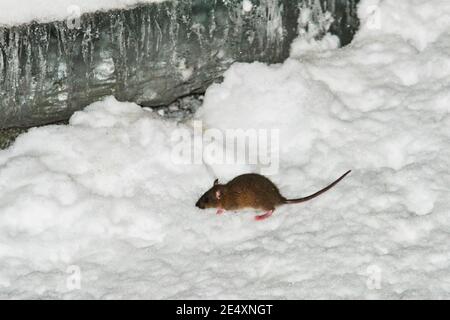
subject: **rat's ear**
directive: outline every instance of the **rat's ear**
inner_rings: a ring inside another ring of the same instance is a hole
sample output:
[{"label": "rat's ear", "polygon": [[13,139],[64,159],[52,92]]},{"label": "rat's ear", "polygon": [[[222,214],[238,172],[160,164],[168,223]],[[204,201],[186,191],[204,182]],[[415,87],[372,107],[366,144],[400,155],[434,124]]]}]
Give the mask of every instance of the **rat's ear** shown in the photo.
[{"label": "rat's ear", "polygon": [[216,178],[213,184],[214,186],[218,184],[219,182],[218,178],[217,180]]},{"label": "rat's ear", "polygon": [[216,198],[219,200],[221,199],[222,195],[222,191],[221,190],[217,190],[215,193]]}]

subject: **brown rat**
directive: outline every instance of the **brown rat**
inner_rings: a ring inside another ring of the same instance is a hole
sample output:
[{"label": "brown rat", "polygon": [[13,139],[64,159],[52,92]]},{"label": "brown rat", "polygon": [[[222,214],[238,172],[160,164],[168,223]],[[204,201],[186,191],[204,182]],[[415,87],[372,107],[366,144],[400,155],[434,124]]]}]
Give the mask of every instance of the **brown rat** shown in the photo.
[{"label": "brown rat", "polygon": [[280,194],[279,190],[274,183],[270,181],[267,177],[257,174],[245,174],[238,176],[226,184],[219,184],[217,178],[214,182],[214,185],[197,201],[196,206],[201,209],[213,208],[217,208],[217,214],[221,214],[225,210],[238,210],[248,208],[260,209],[267,212],[263,215],[257,216],[256,219],[261,220],[270,217],[277,206],[285,204],[291,204],[304,202],[312,199],[327,191],[333,187],[352,171],[349,170],[335,181],[326,187],[311,195],[296,199],[287,199]]}]

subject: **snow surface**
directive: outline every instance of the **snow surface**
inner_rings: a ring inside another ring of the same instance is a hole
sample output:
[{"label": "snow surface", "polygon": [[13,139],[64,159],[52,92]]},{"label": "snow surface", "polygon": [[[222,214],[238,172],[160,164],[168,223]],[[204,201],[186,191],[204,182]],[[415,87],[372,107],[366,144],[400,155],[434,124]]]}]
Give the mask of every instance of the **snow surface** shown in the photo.
[{"label": "snow surface", "polygon": [[250,12],[252,10],[253,6],[252,2],[249,0],[243,0],[242,4],[243,6],[243,11],[246,12]]},{"label": "snow surface", "polygon": [[0,25],[4,25],[8,26],[28,23],[33,21],[44,22],[48,22],[62,20],[79,17],[83,13],[99,11],[104,11],[112,9],[122,9],[133,5],[145,3],[168,1],[170,0],[81,0],[0,0]]},{"label": "snow surface", "polygon": [[[213,210],[201,211],[194,207],[195,200],[212,184],[212,177],[204,165],[174,165],[171,158],[173,130],[192,130],[191,123],[176,123],[131,103],[121,103],[110,97],[75,114],[67,125],[36,128],[20,136],[12,147],[0,154],[0,298],[368,298],[373,299],[450,298],[450,30],[445,27],[450,11],[446,1],[363,1],[359,12],[364,24],[351,45],[337,50],[329,36],[326,44],[309,43],[310,50],[299,52],[294,48],[308,48],[308,44],[298,42],[291,52],[293,57],[282,64],[269,66],[261,63],[235,64],[226,72],[224,82],[210,87],[196,116],[208,128],[280,128],[280,172],[271,177],[287,197],[306,195],[329,183],[349,168],[354,171],[331,191],[308,203],[279,207],[271,218],[262,222],[253,221],[254,212],[232,213],[216,216]],[[236,165],[212,167],[222,181],[254,168]],[[80,290],[67,285],[71,269],[81,272]]]}]

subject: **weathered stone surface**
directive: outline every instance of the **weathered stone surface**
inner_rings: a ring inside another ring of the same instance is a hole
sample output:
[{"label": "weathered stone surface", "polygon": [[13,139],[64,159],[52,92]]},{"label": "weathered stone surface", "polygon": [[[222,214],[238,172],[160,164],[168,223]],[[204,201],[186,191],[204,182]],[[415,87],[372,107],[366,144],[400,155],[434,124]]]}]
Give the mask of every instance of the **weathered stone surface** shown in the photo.
[{"label": "weathered stone surface", "polygon": [[330,11],[335,20],[329,29],[339,36],[344,45],[349,42],[358,26],[355,11],[357,0],[251,0],[254,5],[251,11],[245,12],[242,8],[242,0],[179,0],[153,4],[142,5],[131,9],[87,14],[82,16],[79,25],[64,21],[42,24],[37,23],[0,29],[0,128],[33,126],[66,119],[75,111],[107,95],[113,94],[120,100],[134,101],[144,106],[156,106],[165,105],[185,95],[203,91],[235,61],[247,62],[256,60],[271,63],[282,62],[288,55],[291,42],[297,36],[299,13],[306,8],[312,8],[312,19],[320,25],[324,10]]}]

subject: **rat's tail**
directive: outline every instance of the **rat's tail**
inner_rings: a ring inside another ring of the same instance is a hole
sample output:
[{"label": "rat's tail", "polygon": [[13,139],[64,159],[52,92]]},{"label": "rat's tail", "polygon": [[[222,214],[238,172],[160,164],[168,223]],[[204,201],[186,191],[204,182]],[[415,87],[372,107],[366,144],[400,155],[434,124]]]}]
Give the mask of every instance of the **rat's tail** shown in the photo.
[{"label": "rat's tail", "polygon": [[338,183],[347,175],[352,171],[350,170],[348,171],[335,181],[326,187],[317,192],[313,194],[302,198],[294,199],[286,199],[284,203],[287,204],[292,204],[304,202],[312,199],[318,196],[327,191],[333,187]]}]

